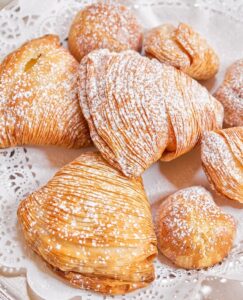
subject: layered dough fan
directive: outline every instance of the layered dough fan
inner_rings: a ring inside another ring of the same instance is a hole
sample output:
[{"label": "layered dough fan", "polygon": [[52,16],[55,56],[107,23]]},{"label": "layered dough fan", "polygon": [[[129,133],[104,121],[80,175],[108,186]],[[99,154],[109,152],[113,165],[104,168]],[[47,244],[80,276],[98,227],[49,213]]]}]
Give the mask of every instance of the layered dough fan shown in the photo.
[{"label": "layered dough fan", "polygon": [[39,191],[35,192],[21,202],[18,211],[18,218],[21,225],[27,242],[33,250],[41,256],[58,274],[75,286],[108,294],[121,294],[148,285],[154,278],[154,268],[152,262],[157,253],[156,240],[153,228],[150,206],[145,194],[141,178],[129,179],[108,165],[98,153],[85,153],[71,163],[64,167],[43,187]]},{"label": "layered dough fan", "polygon": [[103,156],[107,161],[128,176],[138,176],[154,162],[161,158],[165,161],[171,160],[191,150],[199,141],[204,131],[220,128],[222,124],[223,114],[223,109],[221,104],[209,94],[207,90],[190,77],[171,66],[160,63],[156,60],[143,57],[134,51],[125,51],[121,53],[112,53],[107,50],[97,50],[89,54],[81,61],[79,89],[80,103],[85,117],[88,123],[92,140]]},{"label": "layered dough fan", "polygon": [[90,141],[88,128],[79,105],[77,91],[78,62],[60,45],[58,36],[48,35],[28,42],[12,53],[7,56],[0,65],[0,148],[29,144],[36,145],[58,145],[68,147],[80,147],[89,143]]}]

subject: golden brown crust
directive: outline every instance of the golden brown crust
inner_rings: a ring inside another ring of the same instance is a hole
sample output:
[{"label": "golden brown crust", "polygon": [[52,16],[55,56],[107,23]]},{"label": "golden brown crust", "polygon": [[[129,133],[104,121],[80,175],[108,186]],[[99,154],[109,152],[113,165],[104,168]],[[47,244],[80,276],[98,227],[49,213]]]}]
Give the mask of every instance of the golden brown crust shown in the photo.
[{"label": "golden brown crust", "polygon": [[226,72],[225,77],[223,82],[214,95],[222,104],[224,107],[225,114],[224,121],[227,125],[234,126],[243,126],[243,59],[239,59],[230,66]]},{"label": "golden brown crust", "polygon": [[53,35],[47,35],[40,38],[27,42],[15,51],[8,55],[0,65],[0,148],[4,148],[19,145],[29,144],[52,145],[59,145],[69,147],[80,147],[90,143],[88,128],[78,103],[77,86],[77,76],[78,64],[74,58],[60,45],[59,38]]},{"label": "golden brown crust", "polygon": [[86,7],[78,13],[73,21],[69,32],[68,43],[70,51],[76,58],[79,61],[87,54],[93,50],[105,48],[118,52],[129,49],[140,51],[142,44],[142,29],[136,18],[128,8],[122,5],[115,3],[97,3]]},{"label": "golden brown crust", "polygon": [[230,199],[243,203],[243,127],[234,127],[213,132],[213,131],[205,133],[202,142],[202,166],[212,187],[221,194]]},{"label": "golden brown crust", "polygon": [[171,160],[189,151],[199,142],[204,131],[221,128],[223,117],[223,109],[221,104],[209,94],[207,90],[185,74],[169,65],[161,64],[155,59],[151,60],[138,54],[134,51],[125,51],[121,53],[114,53],[104,49],[95,51],[86,56],[81,62],[79,76],[79,90],[80,104],[85,117],[88,122],[92,140],[103,156],[109,163],[121,171],[127,176],[138,176],[152,164],[160,158],[165,161]]},{"label": "golden brown crust", "polygon": [[153,229],[150,207],[145,194],[141,178],[133,179],[128,179],[108,165],[98,153],[84,153],[70,164],[64,167],[43,187],[39,191],[35,192],[21,202],[18,211],[18,219],[22,226],[23,232],[27,242],[33,250],[39,254],[47,263],[72,284],[81,288],[90,289],[99,292],[111,294],[121,294],[148,285],[154,278],[154,270],[152,262],[157,253],[156,238]]},{"label": "golden brown crust", "polygon": [[[54,270],[57,274],[63,278],[69,281],[69,283],[79,288],[90,290],[104,294],[118,295],[131,292],[140,288],[146,287],[149,283],[153,281],[155,278],[154,272],[151,270],[151,277],[146,279],[145,281],[137,282],[124,281],[113,279],[104,278],[95,276],[91,274],[86,275],[75,272],[65,272],[55,269]],[[151,265],[150,269],[153,269]]]},{"label": "golden brown crust", "polygon": [[181,70],[190,76],[198,80],[205,80],[211,78],[217,73],[219,66],[219,58],[212,48],[208,45],[207,41],[203,38],[188,25],[181,22],[177,28],[170,24],[165,24],[148,31],[145,37],[144,48],[146,55],[156,58],[160,61],[167,63]]},{"label": "golden brown crust", "polygon": [[159,250],[175,264],[180,267],[188,269],[196,269],[209,267],[223,260],[228,254],[232,247],[236,231],[236,225],[233,217],[223,212],[220,208],[216,206],[210,193],[203,188],[198,186],[184,189],[177,192],[171,195],[167,198],[163,202],[159,208],[156,223],[156,230]]}]

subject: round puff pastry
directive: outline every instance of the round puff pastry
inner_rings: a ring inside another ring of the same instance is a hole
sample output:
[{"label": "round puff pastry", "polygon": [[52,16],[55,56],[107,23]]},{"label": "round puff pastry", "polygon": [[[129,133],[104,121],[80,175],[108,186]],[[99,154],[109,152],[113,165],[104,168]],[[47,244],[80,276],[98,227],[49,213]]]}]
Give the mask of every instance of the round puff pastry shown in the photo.
[{"label": "round puff pastry", "polygon": [[224,81],[214,95],[219,101],[223,104],[225,113],[224,121],[227,125],[234,126],[243,126],[243,59],[238,60],[229,67],[225,75]]},{"label": "round puff pastry", "polygon": [[79,105],[77,90],[78,64],[74,58],[60,45],[59,38],[53,35],[48,35],[28,42],[15,51],[8,55],[0,65],[0,148],[4,148],[19,145],[31,144],[50,145],[59,145],[67,147],[80,147],[89,143],[90,139],[87,125]]},{"label": "round puff pastry", "polygon": [[243,203],[243,127],[235,127],[217,131],[212,131],[205,133],[202,142],[201,156],[202,160],[202,165],[207,177],[213,188],[221,194],[232,200],[235,200]]},{"label": "round puff pastry", "polygon": [[149,30],[145,36],[144,48],[146,55],[156,58],[160,61],[170,64],[186,73],[190,76],[198,80],[205,80],[214,76],[217,72],[219,68],[219,58],[213,49],[208,45],[207,41],[196,32],[188,25],[181,22],[177,28],[170,24],[165,24]]},{"label": "round puff pastry", "polygon": [[129,179],[108,165],[98,153],[84,153],[78,158],[64,167],[43,187],[39,191],[35,192],[21,202],[18,211],[18,219],[21,224],[27,242],[34,251],[38,254],[61,276],[77,287],[108,294],[120,294],[144,287],[154,280],[154,269],[152,261],[157,254],[157,244],[152,221],[150,206],[145,194],[141,178]]},{"label": "round puff pastry", "polygon": [[205,130],[221,128],[223,117],[223,106],[211,96],[206,89],[188,76],[171,66],[159,63],[156,59],[151,60],[131,50],[120,53],[112,53],[103,48],[88,54],[81,62],[79,76],[80,80],[79,87],[80,104],[89,127],[92,140],[103,156],[109,163],[121,171],[128,177],[138,176],[154,162],[161,158],[165,161],[171,160],[189,151],[197,144]]},{"label": "round puff pastry", "polygon": [[156,231],[159,250],[176,265],[186,269],[196,269],[209,267],[223,260],[228,254],[232,247],[236,229],[235,221],[230,215],[225,213],[217,206],[216,206],[210,193],[202,187],[196,186],[180,190],[171,195],[163,202],[159,208],[156,223]]},{"label": "round puff pastry", "polygon": [[79,60],[93,50],[97,49],[106,48],[118,52],[129,49],[140,51],[142,46],[142,29],[135,16],[127,7],[116,3],[96,3],[86,7],[77,14],[72,24],[69,32],[68,41],[69,48],[72,54]]}]

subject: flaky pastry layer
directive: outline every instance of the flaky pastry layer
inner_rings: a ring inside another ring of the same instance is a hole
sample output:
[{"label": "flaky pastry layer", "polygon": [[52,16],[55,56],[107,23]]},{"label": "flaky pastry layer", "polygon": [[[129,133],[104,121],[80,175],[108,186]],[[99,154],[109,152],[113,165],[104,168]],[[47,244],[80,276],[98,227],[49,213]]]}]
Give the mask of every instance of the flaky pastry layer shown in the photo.
[{"label": "flaky pastry layer", "polygon": [[154,268],[152,262],[157,253],[156,241],[149,204],[145,194],[141,178],[135,179],[129,179],[108,165],[99,153],[84,153],[78,158],[60,170],[44,187],[32,194],[20,203],[18,211],[18,219],[22,227],[25,238],[30,247],[38,254],[61,276],[77,287],[88,289],[107,294],[121,294],[148,285],[154,278]]},{"label": "flaky pastry layer", "polygon": [[107,50],[98,50],[89,54],[81,61],[79,75],[79,90],[80,104],[84,115],[88,123],[92,140],[105,159],[112,165],[120,170],[127,176],[138,176],[154,162],[161,158],[164,162],[171,160],[191,150],[199,142],[204,131],[221,128],[223,117],[223,109],[221,104],[209,94],[207,90],[185,74],[171,66],[160,63],[156,60],[143,57],[134,51],[125,51],[121,53],[112,53]]},{"label": "flaky pastry layer", "polygon": [[78,102],[77,88],[78,64],[76,60],[60,45],[59,38],[53,35],[47,35],[40,38],[29,41],[7,56],[0,65],[0,148],[12,147],[12,146],[29,144],[36,145],[55,145],[78,148],[90,143],[89,131]]},{"label": "flaky pastry layer", "polygon": [[97,49],[109,49],[112,51],[118,52],[130,49],[140,51],[142,46],[142,28],[137,19],[130,9],[118,3],[105,3],[100,2],[88,6],[83,9],[75,16],[69,32],[68,43],[70,51],[79,61],[90,52]]},{"label": "flaky pastry layer", "polygon": [[170,24],[165,24],[152,29],[147,32],[145,36],[144,49],[147,56],[156,58],[160,61],[171,65],[181,70],[193,78],[200,80],[205,80],[214,76],[217,72],[219,68],[219,58],[213,49],[201,35],[193,30],[190,26],[184,23],[180,23],[177,28]]}]

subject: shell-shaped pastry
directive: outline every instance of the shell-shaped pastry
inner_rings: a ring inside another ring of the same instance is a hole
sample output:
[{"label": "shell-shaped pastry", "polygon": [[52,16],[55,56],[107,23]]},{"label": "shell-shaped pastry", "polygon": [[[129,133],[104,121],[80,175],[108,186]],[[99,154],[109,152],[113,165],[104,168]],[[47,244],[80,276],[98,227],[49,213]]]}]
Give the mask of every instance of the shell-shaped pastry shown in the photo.
[{"label": "shell-shaped pastry", "polygon": [[159,250],[176,265],[186,269],[196,269],[209,267],[223,260],[228,254],[232,247],[236,231],[236,227],[234,219],[228,214],[222,211],[214,202],[210,193],[202,187],[196,186],[180,190],[164,200],[159,208],[156,220],[156,231]]},{"label": "shell-shaped pastry", "polygon": [[202,160],[202,165],[209,181],[214,189],[221,194],[232,200],[235,200],[243,203],[243,127],[235,127],[216,131],[212,131],[205,133],[202,142],[201,156]]},{"label": "shell-shaped pastry", "polygon": [[186,73],[190,76],[198,80],[205,80],[211,78],[217,73],[219,66],[219,59],[216,53],[203,37],[192,29],[189,25],[182,23],[181,22],[177,28],[170,24],[165,24],[149,30],[145,36],[144,48],[146,55],[156,58],[160,61],[170,64]]},{"label": "shell-shaped pastry", "polygon": [[0,65],[0,148],[4,148],[19,145],[29,144],[52,145],[59,145],[67,147],[80,147],[86,145],[90,140],[87,124],[84,118],[79,104],[77,90],[78,64],[76,60],[60,45],[58,37],[53,35],[48,35],[28,42],[7,56]]},{"label": "shell-shaped pastry", "polygon": [[69,49],[79,62],[85,55],[94,50],[99,49],[108,49],[112,51],[118,52],[129,49],[140,51],[142,46],[142,28],[134,14],[126,7],[117,3],[96,3],[86,7],[79,12],[74,19],[69,32],[68,41]]},{"label": "shell-shaped pastry", "polygon": [[153,227],[150,206],[145,194],[141,178],[129,179],[108,165],[98,153],[84,153],[78,158],[64,167],[43,187],[21,202],[18,211],[18,219],[22,226],[23,232],[27,242],[34,251],[38,254],[61,276],[77,287],[109,294],[120,294],[146,286],[154,279],[154,268],[152,263],[153,259],[157,254],[156,239]]},{"label": "shell-shaped pastry", "polygon": [[88,123],[92,140],[103,156],[107,161],[128,176],[138,176],[154,162],[160,159],[165,160],[171,160],[189,151],[197,144],[205,130],[221,128],[223,116],[223,106],[209,94],[206,89],[188,76],[171,66],[161,64],[155,59],[151,60],[138,54],[134,51],[125,51],[121,53],[112,53],[107,50],[98,50],[89,54],[81,61],[79,75],[80,79],[79,88],[80,103],[84,115]]},{"label": "shell-shaped pastry", "polygon": [[239,59],[234,63],[230,66],[226,72],[224,80],[222,84],[218,89],[214,95],[219,101],[223,104],[225,113],[224,121],[227,125],[234,126],[243,126],[243,59]]}]

